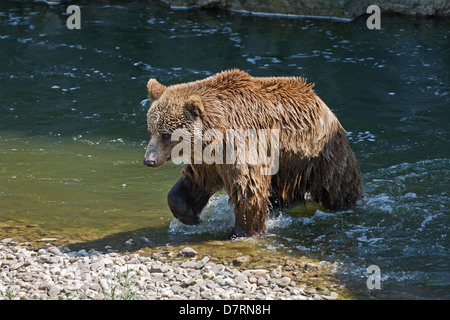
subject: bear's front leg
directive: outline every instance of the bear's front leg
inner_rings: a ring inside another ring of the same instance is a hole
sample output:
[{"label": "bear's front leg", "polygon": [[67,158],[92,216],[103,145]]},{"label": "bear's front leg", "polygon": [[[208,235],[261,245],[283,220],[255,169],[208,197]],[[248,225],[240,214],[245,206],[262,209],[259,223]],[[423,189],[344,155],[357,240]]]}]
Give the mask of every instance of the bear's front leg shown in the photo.
[{"label": "bear's front leg", "polygon": [[269,209],[268,177],[259,177],[262,179],[256,179],[253,177],[257,175],[249,176],[235,178],[235,180],[226,186],[230,201],[235,205],[235,225],[232,233],[236,236],[254,236],[266,234],[266,221]]},{"label": "bear's front leg", "polygon": [[195,183],[187,176],[183,175],[173,187],[168,194],[168,205],[174,216],[184,224],[193,225],[200,223],[200,215],[204,207],[205,207],[213,193],[206,190]]},{"label": "bear's front leg", "polygon": [[265,234],[266,230],[266,226],[265,225],[267,217],[268,211],[268,206],[266,200],[262,199],[250,201],[245,199],[236,204],[235,205],[235,225],[233,231],[233,236],[256,236]]}]

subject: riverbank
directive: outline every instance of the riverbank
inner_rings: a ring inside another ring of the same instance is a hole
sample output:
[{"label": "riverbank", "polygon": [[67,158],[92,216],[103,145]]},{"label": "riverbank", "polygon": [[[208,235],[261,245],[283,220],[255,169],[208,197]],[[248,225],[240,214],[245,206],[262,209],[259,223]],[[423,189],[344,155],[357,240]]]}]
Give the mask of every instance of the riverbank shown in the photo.
[{"label": "riverbank", "polygon": [[135,253],[121,254],[114,252],[105,253],[93,249],[73,251],[66,247],[47,244],[41,248],[34,247],[29,243],[18,243],[9,238],[0,241],[0,299],[29,300],[124,300],[129,299],[170,300],[279,300],[334,300],[342,298],[337,292],[324,288],[307,287],[295,277],[295,268],[316,270],[324,266],[316,265],[278,265],[273,268],[246,269],[237,267],[242,261],[237,260],[228,262],[215,261],[213,256],[199,254],[189,246],[177,252],[170,252],[165,255],[154,253],[148,256]]},{"label": "riverbank", "polygon": [[322,18],[335,18],[347,20],[351,20],[357,17],[365,14],[368,6],[375,4],[379,6],[382,12],[409,15],[436,16],[450,16],[450,3],[446,0],[414,0],[410,1],[396,0],[381,0],[376,2],[364,0],[304,0],[300,1],[296,0],[209,0],[162,0],[162,2],[173,8],[187,8],[191,7],[212,8],[216,8],[227,11],[263,15],[288,15]]}]

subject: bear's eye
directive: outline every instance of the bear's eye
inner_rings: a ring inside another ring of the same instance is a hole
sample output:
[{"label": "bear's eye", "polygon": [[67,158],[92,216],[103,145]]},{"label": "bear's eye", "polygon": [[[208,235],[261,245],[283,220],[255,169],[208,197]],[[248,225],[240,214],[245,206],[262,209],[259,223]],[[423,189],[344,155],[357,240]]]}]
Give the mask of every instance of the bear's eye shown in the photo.
[{"label": "bear's eye", "polygon": [[163,133],[162,136],[163,139],[166,140],[170,139],[171,135],[170,133]]}]

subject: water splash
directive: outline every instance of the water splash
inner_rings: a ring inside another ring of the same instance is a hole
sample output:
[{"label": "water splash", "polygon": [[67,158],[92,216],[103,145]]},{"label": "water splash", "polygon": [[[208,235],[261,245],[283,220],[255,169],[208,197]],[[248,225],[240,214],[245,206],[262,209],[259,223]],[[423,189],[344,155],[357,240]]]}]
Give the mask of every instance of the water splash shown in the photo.
[{"label": "water splash", "polygon": [[202,222],[198,225],[185,225],[174,217],[169,226],[169,234],[186,234],[190,235],[197,234],[213,234],[222,233],[227,230],[231,230],[233,228],[235,219],[234,214],[234,206],[230,205],[228,201],[228,196],[223,194],[214,194],[211,198],[200,216]]}]

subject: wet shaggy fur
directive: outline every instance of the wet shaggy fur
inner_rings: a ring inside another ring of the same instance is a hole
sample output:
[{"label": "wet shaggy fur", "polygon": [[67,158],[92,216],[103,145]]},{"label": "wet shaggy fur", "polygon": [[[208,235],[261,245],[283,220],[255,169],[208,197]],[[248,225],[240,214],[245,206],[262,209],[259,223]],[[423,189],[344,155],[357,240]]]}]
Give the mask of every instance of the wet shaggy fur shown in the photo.
[{"label": "wet shaggy fur", "polygon": [[164,142],[162,136],[182,127],[193,131],[193,121],[201,121],[203,130],[218,129],[224,133],[228,129],[279,129],[279,171],[274,175],[262,175],[260,165],[237,164],[189,164],[184,167],[181,178],[169,193],[169,206],[175,217],[188,224],[199,224],[199,216],[211,195],[224,188],[235,207],[235,220],[234,235],[247,236],[265,233],[265,223],[271,203],[293,204],[297,202],[304,203],[306,196],[327,208],[333,210],[343,209],[355,203],[361,196],[361,182],[360,169],[354,154],[349,146],[345,131],[333,113],[313,91],[313,86],[300,77],[253,77],[241,70],[229,70],[202,80],[165,87],[152,78],[148,83],[149,98],[153,101],[148,113],[148,127],[152,137],[146,157],[155,159],[155,168],[171,157],[166,153],[173,148],[173,143]]}]

